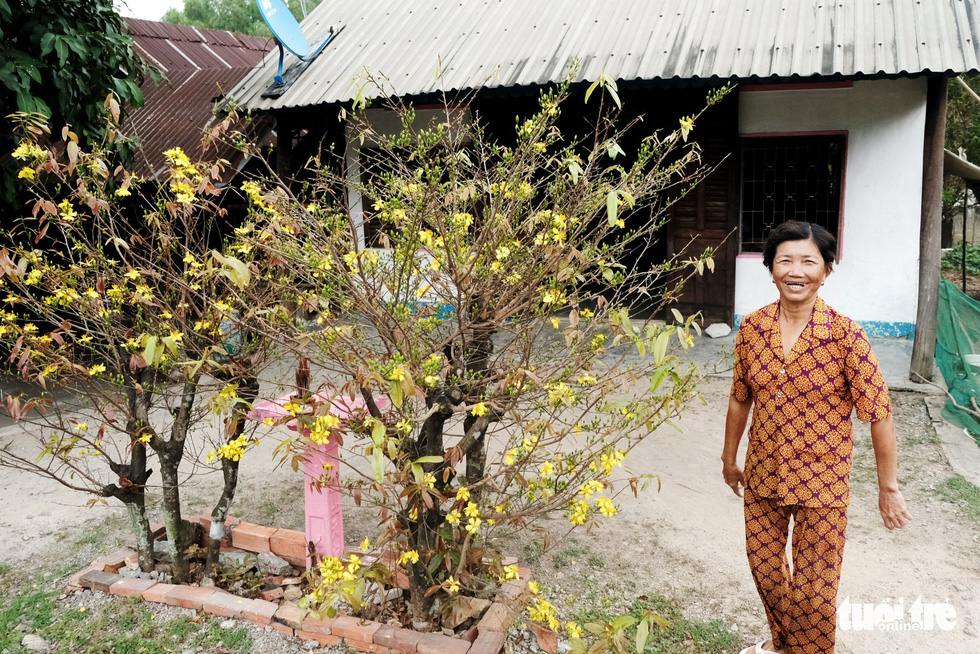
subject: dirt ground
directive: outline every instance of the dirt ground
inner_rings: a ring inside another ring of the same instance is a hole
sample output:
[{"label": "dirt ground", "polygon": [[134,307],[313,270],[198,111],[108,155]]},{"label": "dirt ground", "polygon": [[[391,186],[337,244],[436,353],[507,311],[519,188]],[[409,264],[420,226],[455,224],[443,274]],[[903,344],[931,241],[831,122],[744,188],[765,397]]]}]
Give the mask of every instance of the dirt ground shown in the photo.
[{"label": "dirt ground", "polygon": [[[644,442],[629,459],[633,471],[658,474],[663,485],[636,498],[621,496],[622,512],[598,530],[564,537],[551,551],[542,554],[537,536],[508,543],[507,549],[527,562],[566,616],[585,606],[625,607],[640,594],[662,594],[672,598],[690,620],[720,620],[739,635],[740,648],[767,636],[764,615],[745,560],[741,503],[721,481],[720,453],[729,380],[711,376],[701,387],[706,404],[694,404],[680,422],[683,433],[665,427]],[[923,603],[949,603],[956,611],[956,626],[948,632],[937,627],[915,631],[839,631],[838,652],[867,654],[939,651],[965,654],[980,651],[980,594],[980,522],[963,507],[944,500],[937,489],[953,475],[938,443],[921,394],[893,392],[900,449],[900,480],[915,520],[904,531],[888,532],[878,516],[874,462],[867,425],[858,423],[847,546],[839,599],[862,604],[896,603],[902,597],[906,609],[920,596]],[[0,469],[0,563],[53,570],[63,568],[66,560],[94,557],[97,550],[113,548],[126,533],[125,513],[117,507],[83,508],[86,498],[24,473]],[[300,477],[285,467],[275,470],[270,447],[245,458],[234,514],[253,522],[302,529],[303,496]],[[352,546],[374,531],[371,510],[348,506],[345,515],[346,541]],[[191,510],[207,511],[219,482],[215,477],[192,479],[184,492]],[[253,651],[291,651],[296,641],[277,643],[278,634],[270,634]],[[21,441],[5,428],[0,443],[12,439],[15,449]]]}]

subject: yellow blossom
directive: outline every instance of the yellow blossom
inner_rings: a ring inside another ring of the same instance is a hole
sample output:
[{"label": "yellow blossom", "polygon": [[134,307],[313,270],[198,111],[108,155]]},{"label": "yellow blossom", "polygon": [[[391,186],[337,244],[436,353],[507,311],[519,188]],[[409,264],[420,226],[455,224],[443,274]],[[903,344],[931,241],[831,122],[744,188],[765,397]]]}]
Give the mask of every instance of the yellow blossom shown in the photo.
[{"label": "yellow blossom", "polygon": [[476,534],[482,522],[481,518],[477,517],[470,517],[467,524],[465,528],[467,532],[472,535]]},{"label": "yellow blossom", "polygon": [[614,515],[618,512],[618,508],[613,504],[612,500],[606,497],[600,497],[595,500],[596,504],[603,516],[609,517]]},{"label": "yellow blossom", "polygon": [[557,318],[551,318],[551,323],[554,329],[558,329],[560,325],[560,320]]},{"label": "yellow blossom", "polygon": [[489,415],[490,411],[486,404],[483,402],[479,402],[481,403],[476,404],[471,411],[472,415],[477,416],[484,416]]},{"label": "yellow blossom", "polygon": [[505,458],[505,465],[512,465],[514,464],[517,451],[516,449],[511,449],[506,453]]},{"label": "yellow blossom", "polygon": [[553,463],[551,461],[547,461],[540,466],[540,472],[542,476],[548,476],[553,475],[555,471]]},{"label": "yellow blossom", "polygon": [[81,422],[76,425],[75,429],[81,432],[87,432],[88,428],[87,422]]},{"label": "yellow blossom", "polygon": [[569,639],[580,639],[583,634],[583,629],[579,625],[574,622],[566,622],[565,626],[565,630],[568,635]]},{"label": "yellow blossom", "polygon": [[469,500],[470,494],[468,487],[460,487],[457,492],[457,499],[464,502]]},{"label": "yellow blossom", "polygon": [[449,576],[446,581],[447,587],[447,591],[452,594],[459,592],[460,588],[460,584],[455,580],[453,576]]},{"label": "yellow blossom", "polygon": [[360,547],[363,552],[368,552],[370,549],[370,541],[368,537],[367,537],[360,543]]},{"label": "yellow blossom", "polygon": [[30,167],[24,167],[19,170],[18,175],[18,179],[26,179],[31,181],[36,178],[36,173],[34,169]]},{"label": "yellow blossom", "polygon": [[587,518],[589,503],[582,500],[573,502],[568,516],[571,524],[576,525],[584,525]]},{"label": "yellow blossom", "polygon": [[454,509],[446,515],[446,521],[453,525],[458,525],[460,521],[460,514],[458,510]]},{"label": "yellow blossom", "polygon": [[106,366],[102,364],[96,364],[87,369],[90,376],[95,376],[102,373],[106,371]]},{"label": "yellow blossom", "polygon": [[473,502],[469,502],[464,510],[464,514],[469,517],[474,517],[479,515],[479,509],[477,505]]},{"label": "yellow blossom", "polygon": [[127,188],[121,187],[115,191],[114,195],[118,197],[127,197],[131,195],[131,191]]},{"label": "yellow blossom", "polygon": [[398,562],[401,565],[406,565],[410,563],[418,563],[419,559],[419,553],[415,550],[408,550],[410,551],[403,552],[400,556]]},{"label": "yellow blossom", "polygon": [[519,570],[517,565],[513,564],[504,567],[504,580],[514,580],[519,579]]},{"label": "yellow blossom", "polygon": [[528,587],[531,593],[535,595],[539,594],[539,586],[538,582],[534,581],[528,581]]}]

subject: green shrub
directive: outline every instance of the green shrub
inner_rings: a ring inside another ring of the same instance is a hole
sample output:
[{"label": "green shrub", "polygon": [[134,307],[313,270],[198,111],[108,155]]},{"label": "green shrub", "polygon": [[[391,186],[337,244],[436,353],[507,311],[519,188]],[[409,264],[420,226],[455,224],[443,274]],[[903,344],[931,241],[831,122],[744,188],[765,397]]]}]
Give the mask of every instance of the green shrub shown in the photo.
[{"label": "green shrub", "polygon": [[[960,271],[962,268],[962,245],[960,244],[943,254],[942,261],[942,270],[947,270]],[[966,252],[966,261],[967,273],[973,275],[980,275],[980,247],[971,245],[967,245]]]}]

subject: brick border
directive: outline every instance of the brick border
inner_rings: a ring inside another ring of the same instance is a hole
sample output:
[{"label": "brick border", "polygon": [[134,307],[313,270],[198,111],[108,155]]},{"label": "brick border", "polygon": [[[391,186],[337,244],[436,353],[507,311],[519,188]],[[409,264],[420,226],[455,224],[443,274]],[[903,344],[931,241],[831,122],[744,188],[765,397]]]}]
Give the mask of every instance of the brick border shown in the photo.
[{"label": "brick border", "polygon": [[[68,590],[92,589],[123,597],[142,597],[145,601],[173,605],[205,612],[220,617],[239,619],[261,627],[270,626],[285,634],[324,645],[335,645],[342,641],[352,648],[369,654],[499,654],[503,652],[507,631],[516,621],[530,594],[527,583],[531,580],[530,570],[519,568],[520,579],[504,582],[492,603],[479,622],[462,637],[449,637],[438,632],[424,633],[342,614],[320,620],[302,611],[296,603],[243,598],[217,588],[177,585],[119,575],[118,571],[135,552],[125,548],[98,559],[69,579]],[[294,530],[276,529],[241,522],[232,527],[230,537],[235,542],[235,531],[242,530],[237,540],[275,554],[295,565],[305,565],[305,534]]]}]

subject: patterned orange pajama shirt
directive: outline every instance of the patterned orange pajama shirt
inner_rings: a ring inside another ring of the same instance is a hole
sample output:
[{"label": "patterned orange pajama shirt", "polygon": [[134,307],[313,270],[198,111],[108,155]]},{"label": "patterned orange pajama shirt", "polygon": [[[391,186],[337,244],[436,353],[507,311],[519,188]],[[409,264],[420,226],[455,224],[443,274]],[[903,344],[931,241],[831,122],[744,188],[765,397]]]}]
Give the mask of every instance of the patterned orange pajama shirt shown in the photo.
[{"label": "patterned orange pajama shirt", "polygon": [[[776,650],[784,647],[787,654],[834,654],[836,632],[836,598],[845,537],[853,443],[851,416],[853,408],[862,421],[877,422],[891,415],[888,393],[875,355],[862,328],[817,297],[810,321],[784,361],[778,301],[744,317],[736,337],[734,378],[731,394],[738,402],[754,402],[745,467],[746,550],[754,579],[766,611]],[[793,521],[792,571],[786,553],[790,517]]]}]

